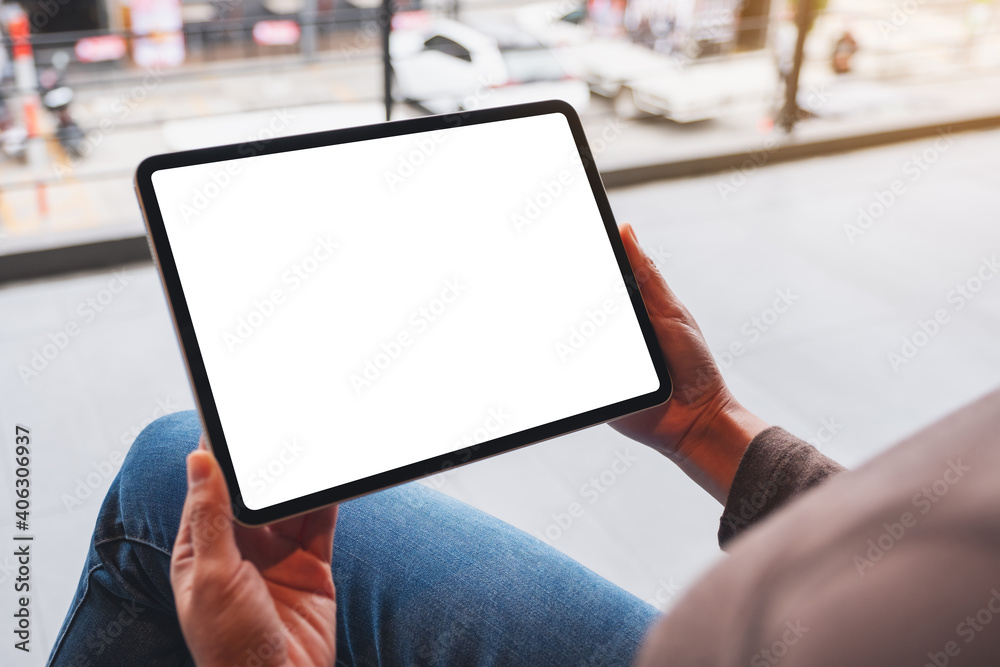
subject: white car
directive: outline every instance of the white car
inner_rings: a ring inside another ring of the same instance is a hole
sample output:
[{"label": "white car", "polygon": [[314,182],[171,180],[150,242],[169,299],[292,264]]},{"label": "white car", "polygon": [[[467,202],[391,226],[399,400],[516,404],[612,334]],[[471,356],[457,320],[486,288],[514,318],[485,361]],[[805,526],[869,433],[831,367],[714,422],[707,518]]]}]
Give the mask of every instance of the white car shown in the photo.
[{"label": "white car", "polygon": [[[554,0],[525,6],[516,12],[518,24],[526,31],[549,45],[560,47],[560,54],[568,69],[586,81],[594,93],[612,99],[616,113],[622,119],[658,115],[683,123],[705,120],[735,113],[761,110],[771,104],[778,89],[777,71],[773,57],[767,51],[692,60],[680,53],[660,52],[622,36],[597,36],[586,20],[585,5],[569,0]],[[719,8],[707,7],[699,12],[692,39],[702,47],[707,44],[724,42],[732,39],[733,27],[718,16]]]},{"label": "white car", "polygon": [[618,117],[633,118],[644,115],[659,115],[684,124],[728,115],[761,111],[773,102],[779,89],[777,68],[773,59],[769,55],[760,53],[702,61],[692,61],[682,65],[672,64],[659,72],[625,82],[614,97],[614,107]]},{"label": "white car", "polygon": [[555,2],[544,2],[526,5],[517,9],[514,14],[517,25],[542,43],[552,47],[563,47],[583,44],[593,38],[593,31],[588,24],[586,5],[572,0],[559,0]]},{"label": "white car", "polygon": [[651,49],[621,38],[604,38],[593,38],[585,43],[565,48],[564,52],[568,65],[582,76],[594,92],[605,97],[614,98],[626,82],[653,77],[678,68],[679,61],[668,55],[656,52]]},{"label": "white car", "polygon": [[410,19],[391,33],[390,48],[394,78],[393,97],[400,101],[414,102],[434,113],[439,113],[549,99],[562,99],[581,112],[589,106],[590,96],[587,84],[570,76],[552,50],[520,33],[508,31],[499,38],[453,20],[428,18],[424,21]]}]

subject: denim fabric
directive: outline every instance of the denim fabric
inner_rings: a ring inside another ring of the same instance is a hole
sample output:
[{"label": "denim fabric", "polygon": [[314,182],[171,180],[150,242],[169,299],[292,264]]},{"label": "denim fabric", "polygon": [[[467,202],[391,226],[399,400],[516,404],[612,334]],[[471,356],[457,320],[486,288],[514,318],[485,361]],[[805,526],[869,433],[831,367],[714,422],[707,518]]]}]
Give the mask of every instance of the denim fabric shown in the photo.
[{"label": "denim fabric", "polygon": [[[629,665],[646,631],[658,616],[658,611],[535,538],[495,518],[419,484],[408,484],[341,504],[332,567],[337,593],[337,665],[378,665]],[[186,490],[185,457],[197,444],[201,428],[194,412],[182,412],[159,419],[144,430],[135,441],[102,505],[79,585],[49,660],[52,665],[192,665],[177,621],[169,578],[169,564]]]}]

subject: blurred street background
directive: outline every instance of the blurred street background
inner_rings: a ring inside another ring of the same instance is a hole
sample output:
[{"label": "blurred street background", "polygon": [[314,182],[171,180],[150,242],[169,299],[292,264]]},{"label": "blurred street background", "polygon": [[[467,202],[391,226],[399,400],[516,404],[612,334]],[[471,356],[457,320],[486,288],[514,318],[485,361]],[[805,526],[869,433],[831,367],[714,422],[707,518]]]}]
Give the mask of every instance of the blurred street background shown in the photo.
[{"label": "blurred street background", "polygon": [[[130,182],[137,163],[150,154],[538,99],[562,98],[579,109],[617,219],[634,223],[640,241],[699,322],[735,396],[770,423],[782,425],[847,466],[861,465],[902,438],[1000,385],[1000,283],[997,256],[1000,251],[1000,6],[989,0],[946,0],[410,0],[389,5],[375,0],[3,0],[0,4],[0,429],[6,448],[18,423],[32,428],[37,445],[32,467],[35,545],[32,654],[0,645],[0,665],[42,665],[71,601],[100,503],[135,435],[155,417],[195,406]],[[525,529],[664,611],[720,556],[715,537],[721,507],[660,456],[601,425],[422,481]],[[13,462],[0,456],[0,492],[12,509],[0,514],[0,539],[14,532]],[[12,591],[15,558],[0,555],[0,591]],[[585,514],[566,521],[572,503],[582,503]],[[0,611],[12,606],[13,593],[0,595]],[[56,346],[69,325],[80,334]],[[613,462],[634,461],[623,473]]]},{"label": "blurred street background", "polygon": [[[388,7],[375,0],[232,0],[201,2],[172,0],[29,0],[3,3],[2,110],[3,153],[0,157],[0,227],[9,241],[0,253],[141,232],[129,184],[133,167],[144,157],[159,152],[347,126],[415,115],[557,97],[572,102],[584,118],[603,171],[611,171],[756,150],[760,148],[997,115],[1000,105],[1000,17],[993,2],[974,0],[726,0],[559,0],[539,3],[516,0],[408,0]],[[800,68],[796,68],[797,22],[804,5],[810,9]],[[797,111],[789,113],[787,88],[795,69]]]}]

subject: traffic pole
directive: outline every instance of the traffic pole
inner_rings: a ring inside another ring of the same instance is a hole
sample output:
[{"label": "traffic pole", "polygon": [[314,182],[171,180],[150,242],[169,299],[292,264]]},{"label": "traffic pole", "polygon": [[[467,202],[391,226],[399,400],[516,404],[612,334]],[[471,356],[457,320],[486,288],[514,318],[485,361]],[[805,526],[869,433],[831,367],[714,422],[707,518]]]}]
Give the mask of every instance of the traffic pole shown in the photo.
[{"label": "traffic pole", "polygon": [[307,61],[315,61],[317,49],[317,37],[318,31],[317,27],[318,13],[317,0],[305,0],[302,13],[301,51]]},{"label": "traffic pole", "polygon": [[798,104],[798,97],[799,80],[804,59],[804,47],[807,35],[814,19],[813,11],[814,7],[814,0],[798,0],[796,16],[797,36],[794,54],[793,66],[786,82],[784,106],[779,119],[780,124],[787,134],[791,133],[799,119],[801,110]]},{"label": "traffic pole", "polygon": [[[44,170],[47,155],[39,126],[39,109],[38,80],[30,34],[30,25],[27,14],[16,4],[8,19],[8,30],[12,41],[16,86],[21,97],[22,120],[28,135],[26,149],[29,167],[33,174],[40,175]],[[36,184],[36,195],[40,221],[46,222],[49,214],[46,189],[40,177]]]},{"label": "traffic pole", "polygon": [[383,0],[379,16],[382,31],[383,81],[385,116],[386,121],[391,120],[393,104],[392,89],[392,81],[393,75],[390,48],[390,41],[394,11],[394,0]]}]

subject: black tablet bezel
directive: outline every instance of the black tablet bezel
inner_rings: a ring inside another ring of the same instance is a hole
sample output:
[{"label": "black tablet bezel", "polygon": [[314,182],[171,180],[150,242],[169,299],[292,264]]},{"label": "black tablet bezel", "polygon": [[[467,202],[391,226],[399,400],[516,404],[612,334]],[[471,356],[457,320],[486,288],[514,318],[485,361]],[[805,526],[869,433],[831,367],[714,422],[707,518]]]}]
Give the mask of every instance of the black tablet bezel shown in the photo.
[{"label": "black tablet bezel", "polygon": [[[626,255],[607,197],[579,118],[572,106],[558,100],[468,111],[244,143],[158,155],[142,160],[135,173],[135,187],[149,236],[151,252],[160,274],[207,438],[223,470],[231,496],[235,518],[244,525],[261,525],[410,481],[608,421],[658,405],[669,399],[673,388],[661,350]],[[160,170],[382,138],[557,113],[566,117],[603,221],[660,385],[655,391],[489,441],[259,509],[250,509],[244,504],[227,443],[153,187],[151,175]]]}]

